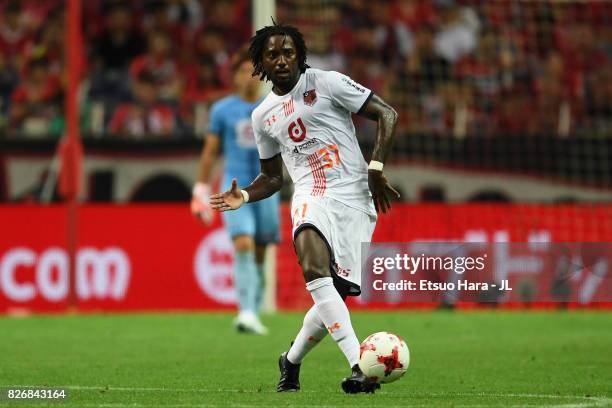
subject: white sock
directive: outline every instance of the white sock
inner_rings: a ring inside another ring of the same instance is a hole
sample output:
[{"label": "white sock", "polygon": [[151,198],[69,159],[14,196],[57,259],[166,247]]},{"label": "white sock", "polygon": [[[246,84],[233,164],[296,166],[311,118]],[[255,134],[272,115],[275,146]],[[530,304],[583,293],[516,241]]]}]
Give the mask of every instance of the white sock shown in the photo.
[{"label": "white sock", "polygon": [[316,310],[327,329],[346,357],[351,367],[359,362],[359,358],[360,344],[351,325],[350,317],[348,309],[333,284],[332,277],[314,279],[305,285],[310,292],[315,304]]},{"label": "white sock", "polygon": [[289,361],[294,364],[300,364],[306,354],[312,350],[327,334],[327,329],[319,316],[317,312],[316,305],[313,305],[305,315],[303,325],[296,338],[287,355]]}]

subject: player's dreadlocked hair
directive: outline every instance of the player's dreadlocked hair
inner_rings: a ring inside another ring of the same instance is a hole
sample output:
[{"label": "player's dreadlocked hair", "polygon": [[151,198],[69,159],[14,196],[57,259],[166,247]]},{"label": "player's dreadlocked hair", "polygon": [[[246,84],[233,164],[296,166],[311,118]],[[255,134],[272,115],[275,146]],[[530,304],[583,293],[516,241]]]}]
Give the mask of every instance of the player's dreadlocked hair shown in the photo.
[{"label": "player's dreadlocked hair", "polygon": [[302,73],[310,66],[306,64],[307,48],[303,36],[297,28],[289,25],[279,24],[273,20],[273,26],[266,26],[256,31],[256,34],[251,38],[249,50],[248,50],[254,69],[253,76],[259,75],[260,80],[268,80],[267,76],[263,68],[262,59],[264,47],[269,37],[276,35],[282,35],[291,37],[295,46],[298,60],[298,67]]}]

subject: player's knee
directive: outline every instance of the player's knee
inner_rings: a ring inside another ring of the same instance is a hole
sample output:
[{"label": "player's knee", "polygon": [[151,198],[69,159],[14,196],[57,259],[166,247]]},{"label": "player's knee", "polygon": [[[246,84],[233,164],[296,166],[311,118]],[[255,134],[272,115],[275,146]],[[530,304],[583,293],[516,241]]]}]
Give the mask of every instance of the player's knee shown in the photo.
[{"label": "player's knee", "polygon": [[254,250],[255,249],[255,245],[254,241],[252,237],[247,235],[241,235],[234,238],[234,249],[238,252],[249,252]]},{"label": "player's knee", "polygon": [[312,281],[316,279],[327,277],[331,277],[330,271],[329,269],[329,265],[321,265],[320,263],[306,260],[303,260],[301,264],[302,264],[302,270],[305,281],[308,282]]}]

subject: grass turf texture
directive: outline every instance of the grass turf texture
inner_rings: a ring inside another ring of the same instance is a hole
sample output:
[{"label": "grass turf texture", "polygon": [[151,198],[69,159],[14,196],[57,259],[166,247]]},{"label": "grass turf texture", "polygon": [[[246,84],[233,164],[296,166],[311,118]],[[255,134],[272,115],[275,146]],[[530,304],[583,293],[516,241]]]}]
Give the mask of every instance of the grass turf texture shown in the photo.
[{"label": "grass turf texture", "polygon": [[65,386],[70,389],[68,401],[62,404],[36,404],[0,402],[0,406],[154,407],[159,406],[190,407],[358,406],[377,407],[523,407],[530,406],[569,407],[612,406],[612,312],[455,312],[353,313],[353,322],[360,338],[377,331],[386,330],[396,332],[406,339],[411,352],[411,364],[406,376],[396,383],[385,385],[374,395],[345,395],[340,388],[340,380],[349,373],[349,367],[340,351],[329,336],[305,359],[301,374],[302,392],[278,395],[274,390],[278,379],[277,360],[301,325],[302,314],[281,314],[263,317],[272,334],[264,338],[237,334],[231,328],[231,315],[225,314],[100,315],[43,316],[20,318],[0,318],[0,388],[11,385],[56,387]]}]

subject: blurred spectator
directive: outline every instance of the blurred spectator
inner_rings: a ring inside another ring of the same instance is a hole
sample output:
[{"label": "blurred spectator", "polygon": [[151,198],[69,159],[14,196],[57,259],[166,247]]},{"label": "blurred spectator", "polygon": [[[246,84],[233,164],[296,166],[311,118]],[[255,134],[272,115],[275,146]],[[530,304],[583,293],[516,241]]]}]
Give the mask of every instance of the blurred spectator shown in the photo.
[{"label": "blurred spectator", "polygon": [[22,14],[23,20],[27,27],[33,32],[37,31],[41,26],[47,22],[50,15],[62,9],[65,4],[65,0],[22,0],[18,2],[22,5]]},{"label": "blurred spectator", "polygon": [[317,26],[315,29],[304,33],[309,49],[308,60],[308,64],[315,68],[326,70],[341,71],[345,71],[345,60],[344,56],[332,48],[331,35],[333,34],[328,30],[320,29]]},{"label": "blurred spectator", "polygon": [[[456,63],[454,68],[456,76],[460,79],[462,84],[469,88],[473,96],[474,104],[469,107],[473,126],[470,133],[483,134],[489,134],[497,130],[497,125],[495,116],[503,89],[499,34],[493,30],[486,30],[479,41],[477,48],[473,54],[465,57]],[[513,101],[503,100],[508,105]],[[514,94],[508,94],[511,99]]]},{"label": "blurred spectator", "polygon": [[417,31],[415,37],[415,51],[406,61],[404,65],[404,70],[400,72],[404,84],[413,88],[409,91],[411,92],[422,94],[429,94],[435,92],[437,86],[442,83],[448,82],[451,78],[451,68],[449,62],[436,54],[434,51],[433,39],[435,34],[433,25],[423,25]]},{"label": "blurred spectator", "polygon": [[45,22],[38,30],[24,52],[27,60],[34,59],[45,59],[48,65],[48,72],[61,77],[64,64],[64,14],[61,9],[57,9],[49,13]]},{"label": "blurred spectator", "polygon": [[145,49],[145,43],[143,37],[134,28],[132,20],[132,14],[128,5],[122,2],[115,2],[110,5],[108,11],[106,18],[106,28],[93,40],[93,49],[94,67],[104,70],[122,70],[127,68],[135,57],[143,53]]},{"label": "blurred spectator", "polygon": [[596,129],[608,134],[612,134],[612,71],[609,67],[603,66],[598,69],[588,76],[587,83],[586,108],[587,124]]},{"label": "blurred spectator", "polygon": [[[372,26],[373,30],[372,32],[375,49],[385,65],[389,65],[396,61],[399,57],[405,57],[412,52],[413,46],[413,39],[411,33],[405,25],[394,22],[391,16],[391,8],[388,6],[382,6],[377,2],[367,2],[367,15],[369,18],[368,24]],[[387,1],[381,4],[386,5]]]},{"label": "blurred spectator", "polygon": [[179,46],[186,44],[189,35],[186,26],[179,20],[175,20],[171,19],[171,8],[168,0],[149,0],[146,4],[146,10],[147,14],[143,17],[142,26],[143,32],[148,36],[154,33],[163,33],[168,36],[173,44]]},{"label": "blurred spectator", "polygon": [[448,61],[453,63],[463,56],[472,52],[475,48],[477,44],[477,34],[479,27],[478,19],[473,9],[466,7],[459,7],[454,0],[436,0],[435,3],[439,14],[440,28],[435,37],[435,47],[436,53]]},{"label": "blurred spectator", "polygon": [[12,93],[19,80],[19,75],[17,69],[9,63],[9,60],[4,53],[0,53],[0,129],[3,129],[6,124],[2,117],[7,113]]},{"label": "blurred spectator", "polygon": [[210,26],[195,35],[194,46],[197,60],[201,57],[211,57],[215,64],[215,67],[224,86],[231,87],[230,60],[229,58],[231,50],[227,47],[223,31],[215,26]]},{"label": "blurred spectator", "polygon": [[211,6],[209,15],[204,26],[206,30],[213,26],[223,34],[223,40],[227,52],[232,53],[251,37],[251,13],[249,9],[251,2],[250,0],[217,0],[209,3]]},{"label": "blurred spectator", "polygon": [[105,4],[103,11],[105,12],[104,25],[101,31],[93,38],[90,53],[92,57],[92,68],[89,95],[92,100],[106,103],[109,110],[117,103],[130,97],[128,68],[136,56],[142,54],[146,48],[144,39],[134,25],[134,17],[133,12],[130,8],[129,3],[119,0]]},{"label": "blurred spectator", "polygon": [[193,32],[202,26],[204,20],[203,9],[201,2],[194,0],[170,0],[167,12],[169,21],[173,24],[177,24],[181,26],[186,27],[189,31]]},{"label": "blurred spectator", "polygon": [[183,100],[190,102],[212,102],[226,95],[231,89],[224,87],[219,78],[214,60],[208,56],[202,56],[193,69],[189,72],[187,85]]},{"label": "blurred spectator", "polygon": [[130,67],[130,73],[132,80],[138,78],[145,72],[152,77],[159,91],[159,98],[169,101],[179,102],[183,86],[183,81],[180,75],[178,64],[172,55],[170,38],[165,32],[152,32],[148,38],[148,52],[134,59]]},{"label": "blurred spectator", "polygon": [[[498,105],[496,105],[494,113],[489,117],[495,120],[483,120],[477,123],[472,129],[473,134],[483,134],[487,135],[496,134],[517,134],[536,133],[538,124],[534,122],[533,118],[535,115],[531,114],[535,108],[533,102],[529,97],[529,94],[519,89],[510,89],[503,91]],[[554,127],[547,130],[557,130]]]},{"label": "blurred spectator", "polygon": [[394,93],[400,93],[396,97],[410,128],[405,130],[425,132],[442,132],[445,128],[444,120],[445,114],[445,106],[439,89],[451,79],[451,71],[449,62],[434,53],[433,37],[435,33],[433,25],[421,25],[415,33],[415,47],[414,51],[399,68],[395,85],[393,87]]},{"label": "blurred spectator", "polygon": [[181,116],[185,122],[193,126],[195,122],[195,112],[197,104],[209,104],[227,95],[232,90],[224,86],[220,79],[213,58],[206,56],[202,56],[199,60],[196,66],[189,72],[187,85],[183,97],[181,105]]},{"label": "blurred spectator", "polygon": [[564,81],[566,68],[559,53],[551,51],[547,57],[542,62],[540,66],[541,70],[537,72],[534,81],[534,85],[535,97],[531,112],[530,117],[533,122],[533,131],[543,133],[552,131],[557,134],[560,111],[564,103],[569,102],[571,91],[570,87],[564,86],[566,82]]},{"label": "blurred spectator", "polygon": [[62,101],[62,97],[59,78],[49,72],[48,63],[45,59],[38,59],[30,62],[24,72],[19,86],[14,91],[11,98],[11,104],[9,116],[12,131],[26,136],[37,137],[45,136],[48,132],[50,123],[59,112]]},{"label": "blurred spectator", "polygon": [[[611,9],[603,0],[526,2],[466,0],[351,0],[313,3],[307,0],[277,0],[277,20],[300,27],[310,51],[308,63],[313,67],[343,71],[384,96],[400,110],[400,132],[453,133],[458,136],[539,133],[566,135],[570,132],[610,132],[612,49]],[[176,124],[193,126],[195,117],[205,118],[206,105],[223,95],[230,84],[229,56],[251,36],[251,0],[89,0],[83,4],[86,65],[85,95],[92,103],[97,130],[107,129],[118,105],[127,104],[135,92],[144,101],[142,75],[152,77],[156,103],[181,112]],[[6,133],[37,133],[48,127],[45,118],[61,113],[61,104],[53,110],[46,99],[57,98],[65,81],[64,52],[64,0],[8,0],[0,2],[0,128],[7,127]],[[371,138],[370,122],[357,120],[361,137]],[[35,68],[42,59],[47,62],[44,70],[37,66],[32,78],[29,60]],[[89,112],[86,102],[82,112]]]},{"label": "blurred spectator", "polygon": [[2,53],[5,59],[5,63],[15,68],[20,69],[22,65],[25,48],[30,38],[30,33],[22,17],[22,7],[18,1],[12,1],[5,6],[0,27],[0,53]]},{"label": "blurred spectator", "polygon": [[224,34],[222,30],[215,26],[209,26],[197,34],[194,43],[196,53],[200,56],[206,55],[212,57],[217,66],[224,66],[228,63],[230,52],[226,44]]},{"label": "blurred spectator", "polygon": [[131,139],[148,139],[158,137],[171,137],[174,131],[177,129],[174,111],[170,105],[159,102],[159,92],[156,77],[147,71],[142,71],[133,83],[134,102],[120,104],[115,110],[108,129],[110,134],[119,137]]},{"label": "blurred spectator", "polygon": [[435,17],[431,0],[396,0],[391,3],[391,14],[394,20],[406,26],[410,31],[414,31],[418,29],[420,25],[431,25],[435,23]]}]

